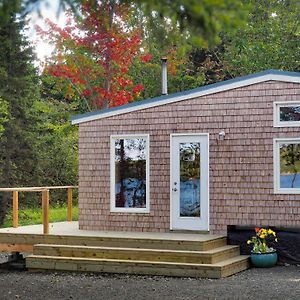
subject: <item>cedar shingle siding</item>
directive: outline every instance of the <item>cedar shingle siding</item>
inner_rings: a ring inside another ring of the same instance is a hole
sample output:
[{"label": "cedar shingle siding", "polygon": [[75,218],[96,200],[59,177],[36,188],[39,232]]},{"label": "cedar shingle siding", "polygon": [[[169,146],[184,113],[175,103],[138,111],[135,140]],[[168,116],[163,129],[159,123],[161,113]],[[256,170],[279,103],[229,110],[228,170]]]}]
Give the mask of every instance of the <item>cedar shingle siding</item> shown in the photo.
[{"label": "cedar shingle siding", "polygon": [[[80,213],[79,220],[80,228],[88,230],[168,231],[170,227],[170,133],[209,133],[210,141],[210,231],[214,233],[226,233],[227,225],[266,225],[292,227],[300,224],[300,195],[290,194],[274,194],[273,185],[273,138],[281,138],[300,137],[300,127],[273,128],[273,101],[300,101],[300,85],[296,83],[269,81],[187,100],[87,122],[80,123],[79,152],[79,203]],[[150,134],[150,214],[118,213],[110,213],[110,136],[117,134]],[[218,140],[218,134],[223,128],[226,133],[225,141]]]}]

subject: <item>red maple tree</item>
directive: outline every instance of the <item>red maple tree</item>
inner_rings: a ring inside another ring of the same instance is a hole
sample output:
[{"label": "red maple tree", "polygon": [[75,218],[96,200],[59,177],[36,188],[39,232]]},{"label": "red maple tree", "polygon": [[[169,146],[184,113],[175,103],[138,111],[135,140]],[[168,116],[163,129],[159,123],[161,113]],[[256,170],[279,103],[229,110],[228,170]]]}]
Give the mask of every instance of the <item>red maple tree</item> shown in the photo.
[{"label": "red maple tree", "polygon": [[143,86],[139,84],[135,85],[129,73],[129,69],[134,59],[139,59],[143,62],[147,62],[151,59],[151,55],[141,53],[141,45],[140,32],[136,29],[128,27],[129,10],[127,5],[118,3],[110,0],[96,1],[89,0],[83,2],[80,8],[79,16],[75,16],[70,12],[68,12],[68,21],[65,27],[61,28],[49,19],[45,20],[48,26],[46,30],[37,26],[37,30],[40,36],[55,45],[55,50],[52,56],[48,61],[45,67],[44,72],[60,79],[68,87],[64,89],[66,98],[79,97],[84,98],[89,110],[116,106],[128,103],[138,97],[139,93],[143,90]]}]

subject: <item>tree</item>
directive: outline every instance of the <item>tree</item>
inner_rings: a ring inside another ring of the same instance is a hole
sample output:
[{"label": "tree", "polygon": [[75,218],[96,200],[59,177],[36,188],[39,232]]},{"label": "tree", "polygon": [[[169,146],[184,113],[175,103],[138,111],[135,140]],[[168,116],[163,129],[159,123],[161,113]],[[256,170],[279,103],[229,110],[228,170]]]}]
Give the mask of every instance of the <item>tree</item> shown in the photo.
[{"label": "tree", "polygon": [[74,113],[77,108],[75,104],[67,102],[60,90],[56,89],[54,82],[55,79],[51,76],[42,75],[41,78],[41,99],[35,101],[34,106],[37,116],[37,120],[35,132],[36,137],[35,150],[38,163],[37,170],[37,179],[39,180],[36,184],[41,186],[62,185],[77,185],[78,169],[78,128],[70,124],[70,116]]},{"label": "tree", "polygon": [[[147,15],[152,15],[158,22],[163,18],[165,18],[176,27],[180,29],[181,33],[187,37],[190,44],[194,46],[207,48],[207,46],[220,42],[219,32],[223,31],[227,32],[233,29],[238,29],[243,22],[246,13],[245,6],[238,0],[221,0],[215,1],[203,0],[201,1],[189,0],[110,0],[109,3],[122,4],[126,4],[129,6],[134,6],[138,5]],[[58,14],[68,7],[77,15],[80,15],[77,8],[87,0],[59,0]],[[40,10],[40,5],[43,1],[49,4],[50,0],[24,0],[25,8],[25,12],[34,9]],[[95,7],[100,1],[87,1]]]},{"label": "tree", "polygon": [[131,3],[133,2],[138,4],[143,11],[157,19],[158,23],[163,19],[168,20],[168,23],[180,30],[182,36],[187,39],[188,43],[194,46],[207,48],[209,46],[220,42],[219,33],[222,31],[230,31],[233,29],[237,29],[241,24],[247,11],[240,1],[236,0],[204,1],[178,0],[154,0],[150,1],[144,0],[137,0],[133,1],[129,0],[124,0],[124,2]]},{"label": "tree", "polygon": [[56,47],[56,51],[49,62],[45,69],[45,73],[57,77],[66,90],[66,97],[79,100],[83,99],[88,110],[124,104],[135,99],[139,94],[143,88],[140,84],[133,84],[132,78],[129,74],[129,69],[134,60],[139,58],[143,61],[148,61],[151,57],[140,54],[140,36],[139,31],[127,26],[128,11],[127,6],[116,3],[113,1],[108,0],[106,1],[97,1],[98,5],[92,5],[93,1],[86,1],[81,5],[80,12],[80,18],[70,14],[69,24],[64,28],[60,28],[55,24],[47,19],[48,30],[39,29],[40,36],[47,37]]},{"label": "tree", "polygon": [[[0,140],[0,161],[1,165],[0,186],[7,187],[18,185],[26,185],[35,181],[34,177],[36,165],[36,161],[33,149],[34,139],[32,134],[34,122],[33,104],[38,95],[38,78],[32,64],[33,58],[32,51],[23,35],[21,33],[26,25],[21,17],[17,18],[20,7],[14,5],[9,1],[2,1],[1,12],[9,12],[6,18],[0,18],[0,97],[7,108],[7,113],[4,105],[3,109],[5,114],[5,127]],[[8,202],[8,194],[3,194],[0,207],[0,223],[3,222]]]},{"label": "tree", "polygon": [[239,31],[233,34],[225,33],[224,38],[225,47],[224,62],[228,65],[228,70],[233,76],[237,76],[256,72],[267,69],[278,69],[296,71],[300,71],[300,28],[299,24],[300,10],[300,2],[296,0],[267,0],[261,1],[247,0],[243,2],[252,5],[252,9],[249,14],[247,26],[244,27]]},{"label": "tree", "polygon": [[0,97],[0,140],[5,130],[5,125],[8,120],[8,102],[4,100]]},{"label": "tree", "polygon": [[193,48],[189,54],[189,58],[191,66],[191,76],[196,76],[200,73],[203,77],[203,84],[209,84],[226,80],[232,78],[227,72],[223,62],[222,57],[224,53],[224,46],[225,45],[221,44],[211,49],[197,48]]},{"label": "tree", "polygon": [[144,86],[144,90],[140,93],[140,98],[149,98],[161,95],[161,58],[165,56],[168,60],[168,92],[171,93],[193,88],[203,84],[203,78],[199,72],[192,70],[192,66],[188,54],[190,51],[187,46],[187,37],[183,35],[178,27],[171,22],[165,17],[158,18],[156,13],[148,14],[137,5],[131,5],[131,17],[129,20],[129,26],[140,29],[142,40],[141,47],[147,53],[151,53],[152,59],[146,64],[136,60],[130,68],[130,73],[136,84],[140,83]]}]

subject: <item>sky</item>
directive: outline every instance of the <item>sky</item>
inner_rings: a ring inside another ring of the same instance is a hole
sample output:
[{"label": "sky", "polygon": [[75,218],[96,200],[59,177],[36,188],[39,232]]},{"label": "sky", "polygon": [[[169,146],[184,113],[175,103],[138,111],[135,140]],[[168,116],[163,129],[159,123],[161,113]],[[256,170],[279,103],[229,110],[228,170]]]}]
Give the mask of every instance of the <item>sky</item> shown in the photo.
[{"label": "sky", "polygon": [[52,0],[47,2],[41,1],[40,11],[41,15],[40,17],[36,9],[31,12],[28,17],[29,19],[29,27],[26,33],[29,39],[33,43],[33,47],[38,59],[37,66],[39,66],[40,62],[44,62],[47,56],[49,56],[53,50],[53,46],[50,45],[42,41],[37,35],[34,26],[38,25],[43,28],[45,28],[44,19],[48,18],[53,21],[60,26],[64,26],[66,22],[66,17],[62,11],[57,15],[58,10],[59,0]]}]

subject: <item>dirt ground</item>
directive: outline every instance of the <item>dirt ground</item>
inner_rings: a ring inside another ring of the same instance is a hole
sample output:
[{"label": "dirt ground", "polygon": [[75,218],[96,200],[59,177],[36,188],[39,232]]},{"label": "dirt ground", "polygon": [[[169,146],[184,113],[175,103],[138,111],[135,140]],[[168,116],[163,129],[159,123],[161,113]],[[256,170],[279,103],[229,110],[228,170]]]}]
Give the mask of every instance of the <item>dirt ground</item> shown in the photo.
[{"label": "dirt ground", "polygon": [[38,299],[48,300],[69,299],[108,299],[129,300],[140,299],[144,300],[149,299],[159,300],[170,299],[174,300],[179,299],[254,299],[258,300],[263,299],[300,299],[300,266],[292,266],[278,267],[280,266],[268,269],[251,269],[228,278],[216,280],[206,279],[177,278],[154,276],[141,276],[106,274],[60,273],[42,272],[44,273],[32,273],[25,271],[16,271],[0,270],[0,299],[29,299],[33,300]]}]

